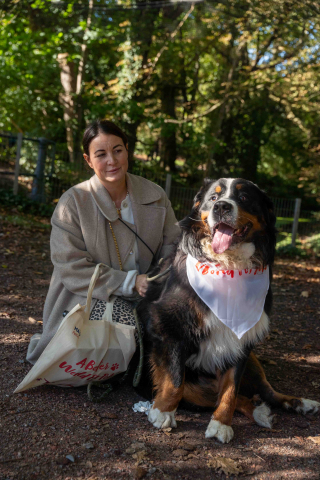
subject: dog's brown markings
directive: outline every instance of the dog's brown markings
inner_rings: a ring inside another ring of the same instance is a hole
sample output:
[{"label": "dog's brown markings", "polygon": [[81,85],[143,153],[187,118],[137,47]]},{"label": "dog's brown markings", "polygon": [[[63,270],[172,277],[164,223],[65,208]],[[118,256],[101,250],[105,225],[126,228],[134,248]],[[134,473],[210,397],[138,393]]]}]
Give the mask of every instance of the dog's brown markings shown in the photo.
[{"label": "dog's brown markings", "polygon": [[197,222],[197,225],[196,223],[195,228],[198,234],[202,238],[206,236],[211,235],[210,228],[206,220],[210,212],[208,211],[205,211],[201,212],[201,218],[202,222]]},{"label": "dog's brown markings", "polygon": [[215,190],[216,193],[220,193],[222,189],[221,190],[221,186],[217,186],[215,189]]},{"label": "dog's brown markings", "polygon": [[184,382],[182,382],[182,385],[178,388],[174,386],[171,379],[171,375],[167,372],[165,368],[157,366],[153,361],[152,364],[152,370],[153,386],[157,393],[156,394],[154,402],[154,408],[158,408],[162,412],[171,412],[177,408],[179,403],[182,398],[184,386]]},{"label": "dog's brown markings", "polygon": [[199,201],[195,203],[194,207],[196,207],[196,208],[200,205],[200,201]]},{"label": "dog's brown markings", "polygon": [[301,398],[289,395],[285,395],[275,391],[267,380],[265,373],[261,365],[255,355],[251,353],[243,375],[240,387],[240,393],[249,396],[258,392],[263,401],[266,401],[270,406],[279,407],[286,409],[285,404],[289,404],[289,408],[295,409],[302,404]]},{"label": "dog's brown markings", "polygon": [[209,214],[209,211],[205,211],[201,212],[201,218],[203,223],[206,223],[207,218]]},{"label": "dog's brown markings", "polygon": [[233,416],[236,406],[236,394],[237,396],[235,381],[235,373],[236,369],[233,367],[226,371],[221,377],[219,383],[219,389],[218,406],[214,413],[212,418],[220,422],[225,425],[231,425]]},{"label": "dog's brown markings", "polygon": [[218,380],[213,378],[201,377],[198,379],[198,383],[192,383],[186,382],[184,388],[183,399],[189,403],[204,407],[208,407],[215,408],[218,394]]},{"label": "dog's brown markings", "polygon": [[195,312],[195,316],[197,323],[198,328],[202,331],[204,330],[205,326],[203,315],[202,311],[199,309],[199,305],[197,301],[195,299],[191,298],[189,298],[188,302],[189,310]]},{"label": "dog's brown markings", "polygon": [[239,190],[243,188],[243,184],[237,184],[236,187],[237,190]]},{"label": "dog's brown markings", "polygon": [[255,421],[254,417],[253,416],[253,412],[257,405],[255,403],[254,399],[250,399],[241,395],[238,395],[236,399],[236,406],[235,410],[244,415],[248,418],[253,421]]},{"label": "dog's brown markings", "polygon": [[252,224],[252,228],[251,228],[247,238],[250,238],[255,232],[264,230],[263,229],[263,227],[259,220],[256,216],[249,213],[239,208],[238,213],[238,217],[237,224],[238,228],[242,228],[244,226],[249,222],[253,223]]}]

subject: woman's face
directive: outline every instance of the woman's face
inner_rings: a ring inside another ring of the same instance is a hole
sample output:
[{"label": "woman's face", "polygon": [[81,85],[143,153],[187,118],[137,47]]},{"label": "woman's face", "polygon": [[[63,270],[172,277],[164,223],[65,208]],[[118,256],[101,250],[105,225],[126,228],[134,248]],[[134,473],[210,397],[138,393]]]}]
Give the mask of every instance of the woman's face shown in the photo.
[{"label": "woman's face", "polygon": [[94,171],[102,183],[106,187],[113,185],[119,185],[125,181],[125,175],[128,169],[128,153],[125,145],[120,137],[111,134],[99,133],[99,135],[92,140],[89,147],[89,156],[84,154],[85,159],[89,165]]}]

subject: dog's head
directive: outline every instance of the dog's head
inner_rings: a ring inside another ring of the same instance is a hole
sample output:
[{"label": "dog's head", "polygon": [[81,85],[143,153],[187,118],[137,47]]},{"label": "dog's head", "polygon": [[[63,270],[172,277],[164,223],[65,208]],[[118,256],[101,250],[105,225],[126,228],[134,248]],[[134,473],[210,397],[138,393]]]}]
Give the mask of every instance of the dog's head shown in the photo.
[{"label": "dog's head", "polygon": [[[242,179],[223,178],[216,181],[206,181],[196,196],[191,214],[180,223],[183,230],[184,244],[189,253],[199,259],[204,257],[208,260],[218,260],[224,264],[237,263],[242,263],[241,257],[249,258],[254,257],[255,262],[265,265],[273,263],[276,237],[275,223],[276,219],[273,210],[272,202],[263,191],[250,181]],[[189,250],[193,244],[193,252]],[[194,242],[190,241],[193,235]]]}]

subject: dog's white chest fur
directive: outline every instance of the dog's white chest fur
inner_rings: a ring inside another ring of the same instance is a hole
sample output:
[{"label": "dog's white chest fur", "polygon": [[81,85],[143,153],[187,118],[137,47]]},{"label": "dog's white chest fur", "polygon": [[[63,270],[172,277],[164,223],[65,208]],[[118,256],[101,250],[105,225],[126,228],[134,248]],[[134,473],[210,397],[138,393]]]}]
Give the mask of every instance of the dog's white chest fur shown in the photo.
[{"label": "dog's white chest fur", "polygon": [[211,312],[205,319],[206,326],[210,333],[210,336],[200,344],[200,348],[198,354],[194,354],[187,360],[186,365],[193,369],[201,369],[211,373],[215,373],[217,368],[221,369],[228,363],[234,363],[240,358],[246,346],[254,344],[262,340],[268,332],[269,320],[267,315],[264,311],[259,320],[254,327],[244,334],[241,340]]}]

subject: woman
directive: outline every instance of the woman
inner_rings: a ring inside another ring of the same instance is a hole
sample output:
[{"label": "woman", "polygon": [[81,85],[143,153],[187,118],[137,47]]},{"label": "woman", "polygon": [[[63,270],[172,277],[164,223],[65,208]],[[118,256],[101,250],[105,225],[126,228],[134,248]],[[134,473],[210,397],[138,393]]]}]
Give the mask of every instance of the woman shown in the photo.
[{"label": "woman", "polygon": [[43,333],[34,335],[31,339],[26,359],[34,364],[55,333],[63,318],[64,312],[68,312],[76,305],[85,303],[89,283],[97,263],[105,264],[93,293],[91,319],[101,318],[108,302],[114,301],[112,320],[130,322],[132,317],[132,308],[130,303],[125,300],[144,296],[147,288],[147,273],[153,263],[169,254],[179,231],[171,205],[164,191],[157,185],[143,178],[128,173],[128,141],[123,131],[112,122],[99,119],[88,126],[83,137],[84,158],[94,173],[90,179],[71,188],[62,195],[52,217],[51,250],[51,257],[54,269],[43,312]]}]

